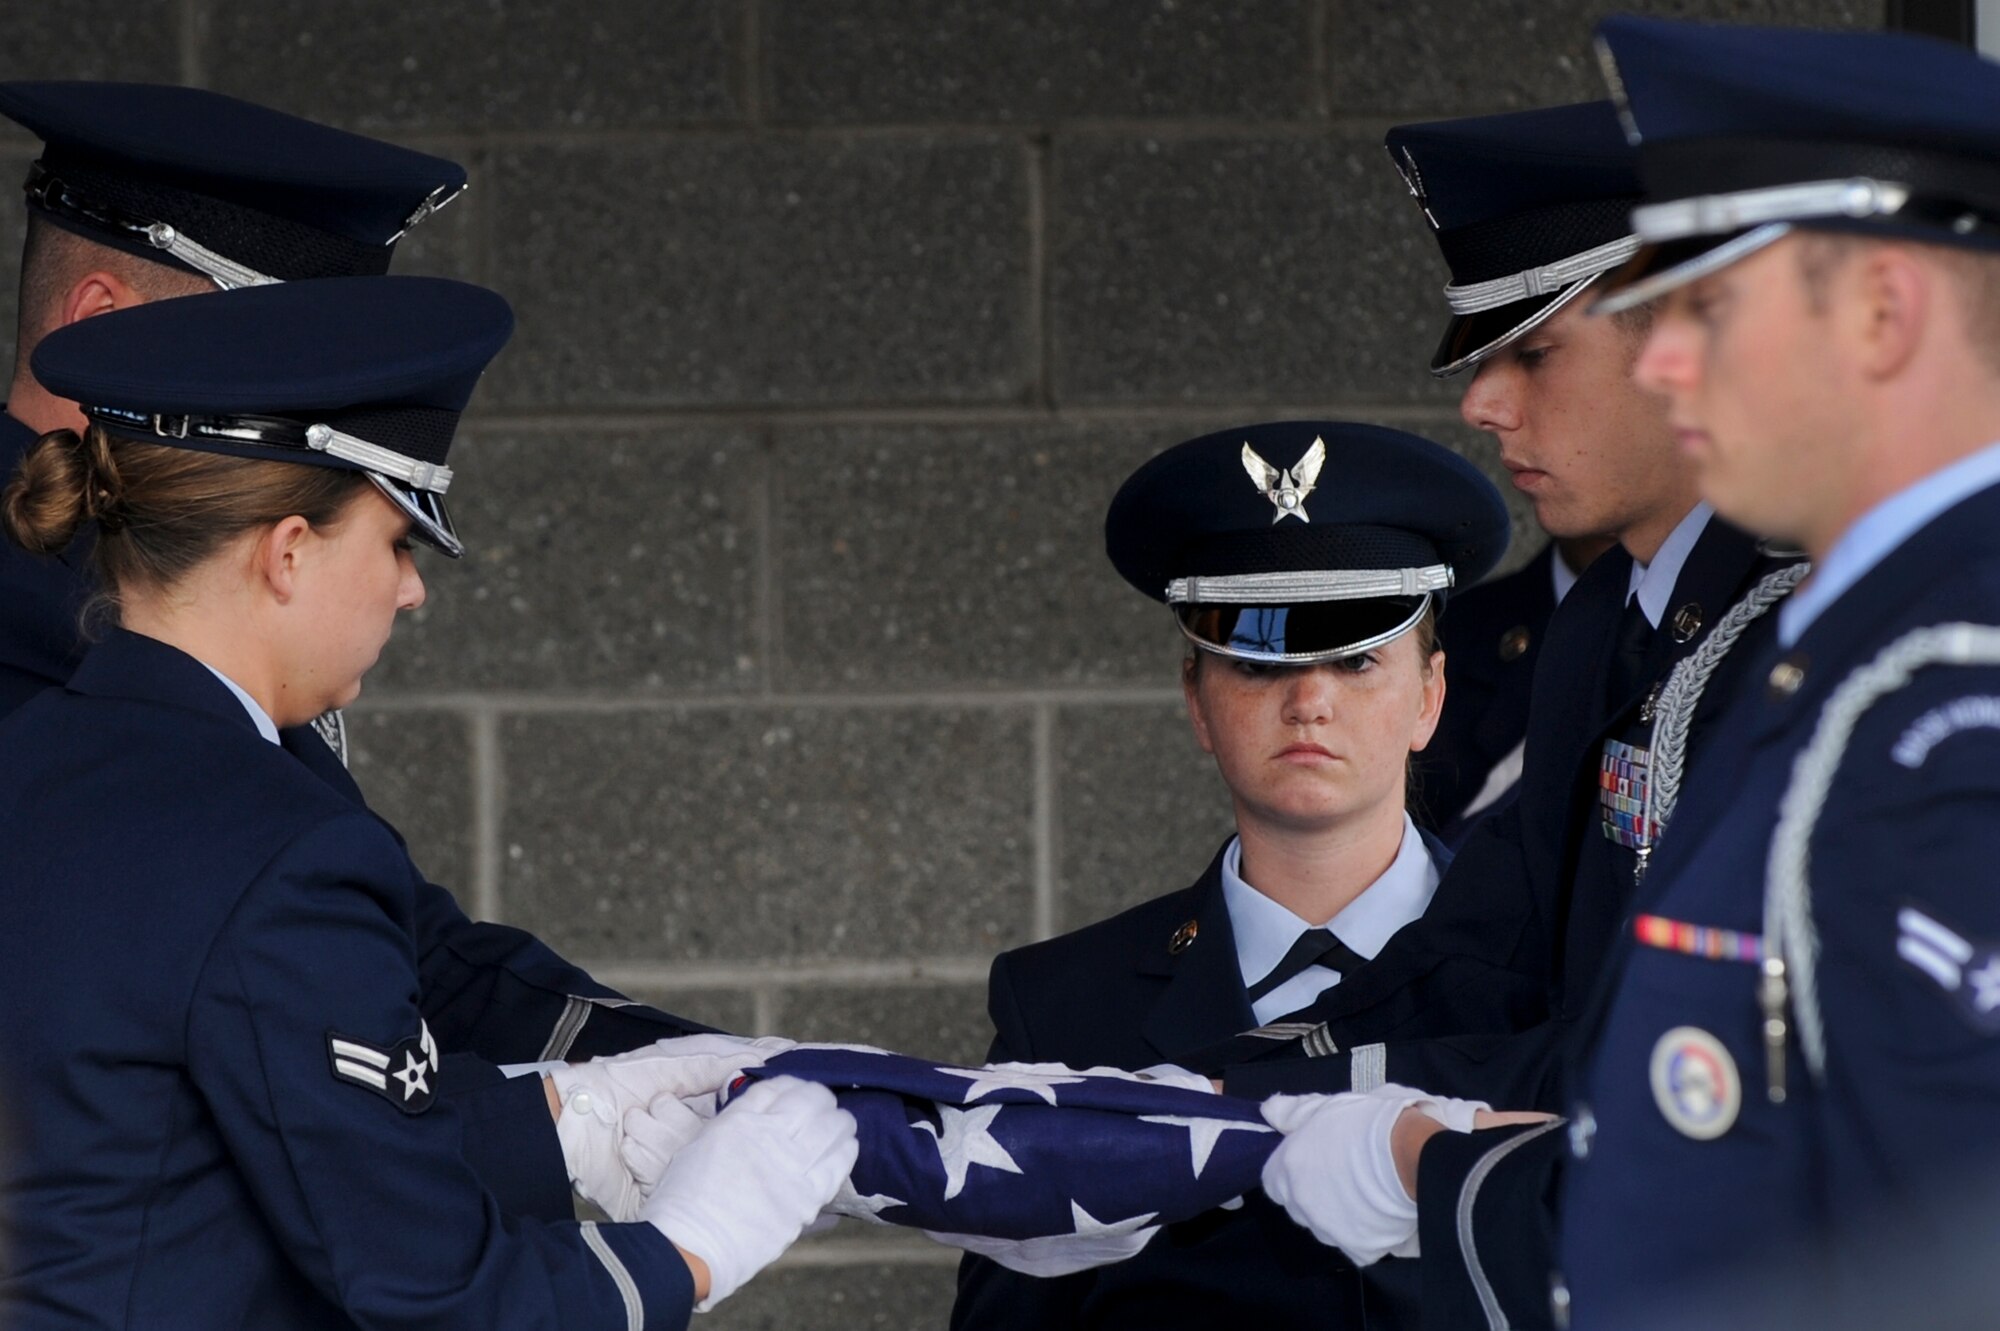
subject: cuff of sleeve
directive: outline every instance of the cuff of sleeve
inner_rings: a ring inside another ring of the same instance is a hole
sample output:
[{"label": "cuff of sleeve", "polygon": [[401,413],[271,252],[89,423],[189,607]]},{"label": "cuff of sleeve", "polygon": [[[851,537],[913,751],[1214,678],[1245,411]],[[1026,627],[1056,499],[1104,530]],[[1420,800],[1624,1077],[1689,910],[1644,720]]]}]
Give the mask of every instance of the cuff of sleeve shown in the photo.
[{"label": "cuff of sleeve", "polygon": [[1567,1141],[1560,1123],[1438,1133],[1424,1147],[1418,1171],[1419,1233],[1423,1258],[1423,1306],[1427,1322],[1435,1315],[1440,1326],[1479,1325],[1490,1319],[1490,1307],[1498,1305],[1515,1325],[1545,1325],[1549,1316],[1548,1297],[1555,1264],[1553,1211],[1549,1200]]},{"label": "cuff of sleeve", "polygon": [[451,1055],[442,1061],[440,1092],[461,1119],[461,1153],[506,1214],[549,1221],[573,1220],[576,1214],[565,1162],[539,1077],[505,1078],[491,1065],[466,1055]]},{"label": "cuff of sleeve", "polygon": [[694,1286],[691,1272],[671,1241],[649,1222],[584,1224],[585,1243],[604,1266],[625,1301],[630,1331],[685,1331],[694,1305]]},{"label": "cuff of sleeve", "polygon": [[1293,1057],[1241,1064],[1225,1069],[1222,1076],[1224,1093],[1259,1101],[1276,1094],[1336,1094],[1350,1090],[1351,1059],[1343,1052],[1332,1056],[1316,1058]]}]

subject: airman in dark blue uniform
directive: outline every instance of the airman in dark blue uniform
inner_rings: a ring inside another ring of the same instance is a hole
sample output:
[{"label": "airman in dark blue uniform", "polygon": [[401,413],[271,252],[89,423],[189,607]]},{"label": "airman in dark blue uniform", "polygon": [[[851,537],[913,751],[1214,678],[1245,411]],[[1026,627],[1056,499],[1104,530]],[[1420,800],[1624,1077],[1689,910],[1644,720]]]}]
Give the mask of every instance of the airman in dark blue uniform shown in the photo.
[{"label": "airman in dark blue uniform", "polygon": [[1769,617],[1736,615],[1749,648],[1711,641],[1715,629],[1762,586],[1761,612],[1790,584],[1755,539],[1698,504],[1692,477],[1657,402],[1627,381],[1644,315],[1627,316],[1626,327],[1585,316],[1586,299],[1638,246],[1627,217],[1640,192],[1634,158],[1609,101],[1392,129],[1387,142],[1451,269],[1450,320],[1432,364],[1435,373],[1470,372],[1461,412],[1489,432],[1543,525],[1560,536],[1610,530],[1621,542],[1583,572],[1541,634],[1518,796],[1468,836],[1425,919],[1398,938],[1369,973],[1286,1020],[1323,1027],[1300,1045],[1254,1042],[1205,1053],[1208,1067],[1227,1067],[1228,1088],[1239,1094],[1365,1089],[1386,1081],[1516,1108],[1561,1108],[1561,1037],[1583,1009],[1663,819],[1650,805],[1659,699],[1676,666],[1709,647],[1698,686],[1684,690],[1666,775],[1677,778],[1680,754],[1699,749]]},{"label": "airman in dark blue uniform", "polygon": [[[1499,558],[1509,534],[1500,496],[1473,466],[1434,443],[1381,427],[1313,421],[1257,425],[1218,433],[1168,449],[1130,478],[1112,502],[1105,533],[1111,560],[1138,591],[1169,604],[1192,647],[1184,678],[1197,739],[1216,759],[1236,805],[1238,831],[1192,885],[1070,934],[1001,955],[993,965],[988,1004],[997,1032],[989,1058],[1142,1068],[1170,1062],[1368,975],[1387,941],[1424,910],[1449,854],[1405,814],[1405,765],[1436,723],[1433,693],[1444,692],[1431,624],[1450,588],[1473,581]],[[1047,1280],[1022,1277],[975,1256],[963,1263],[955,1327],[1395,1326],[1413,1272],[1393,1261],[1363,1273],[1335,1259],[1259,1193],[1238,1207],[1167,1228],[1134,1258],[1096,1270]]]},{"label": "airman in dark blue uniform", "polygon": [[[1599,29],[1608,74],[1639,148],[1649,199],[1633,216],[1645,247],[1609,299],[1662,303],[1637,376],[1665,396],[1717,511],[1814,556],[1816,573],[1777,613],[1776,633],[1688,773],[1686,794],[1615,946],[1608,981],[1581,1027],[1568,1128],[1442,1140],[1419,1174],[1428,1267],[1455,1267],[1459,1314],[1574,1327],[1976,1325],[1990,1317],[1994,1116],[2000,1108],[2000,919],[1990,881],[2000,839],[1994,624],[2000,624],[2000,402],[1992,331],[2000,266],[2000,140],[1988,111],[2000,97],[2000,68],[1962,49],[1899,35],[1734,29],[1615,18]],[[1558,1275],[1523,1247],[1563,1159]]]},{"label": "airman in dark blue uniform", "polygon": [[[0,111],[41,137],[46,147],[27,175],[29,225],[16,371],[0,426],[0,477],[8,476],[42,431],[83,426],[77,407],[35,380],[28,360],[44,334],[75,320],[156,298],[299,279],[386,273],[396,242],[467,187],[459,165],[203,90],[154,85],[43,82],[0,84]],[[447,890],[426,882],[414,901],[424,1015],[441,1048],[502,1065],[601,1055],[708,1028],[628,1001],[520,930],[467,919]],[[77,619],[93,589],[88,526],[70,548],[38,558],[0,541],[0,717],[68,675],[82,652]],[[568,1213],[568,1187],[534,1079],[503,1086],[497,1074],[467,1061],[454,1064],[453,1090],[482,1098],[468,1148],[512,1206],[535,1213]],[[351,803],[363,804],[361,793],[318,729],[304,725],[283,732],[284,746]]]},{"label": "airman in dark blue uniform", "polygon": [[738,1122],[733,1107],[671,1160],[637,1222],[601,1224],[509,1218],[465,1163],[466,1116],[438,1088],[448,1060],[425,1014],[421,901],[429,888],[390,827],[286,751],[278,730],[351,701],[398,611],[423,602],[409,542],[453,548],[447,451],[460,410],[513,323],[504,301],[483,289],[437,279],[372,276],[277,284],[120,310],[50,334],[32,360],[50,390],[86,404],[89,434],[51,433],[32,450],[5,493],[7,534],[30,550],[65,546],[86,511],[100,526],[94,556],[121,618],[62,688],[45,689],[0,725],[0,933],[10,945],[0,987],[6,1149],[0,1153],[0,1319],[10,1327],[683,1327],[695,1298],[719,1299],[783,1249],[831,1196],[854,1162],[853,1125],[824,1089],[792,1082]]}]

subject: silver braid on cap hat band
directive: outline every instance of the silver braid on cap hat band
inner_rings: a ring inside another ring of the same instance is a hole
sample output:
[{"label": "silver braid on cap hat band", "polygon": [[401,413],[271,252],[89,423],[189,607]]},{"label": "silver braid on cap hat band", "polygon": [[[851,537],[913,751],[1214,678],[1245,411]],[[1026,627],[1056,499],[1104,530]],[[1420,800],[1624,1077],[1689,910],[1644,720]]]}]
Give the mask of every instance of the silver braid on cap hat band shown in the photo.
[{"label": "silver braid on cap hat band", "polygon": [[226,441],[278,448],[303,448],[347,461],[413,488],[443,495],[448,489],[454,474],[448,466],[426,462],[341,432],[321,422],[302,427],[292,420],[244,415],[210,415],[154,413],[87,404],[82,408],[86,415],[117,428],[145,432],[161,438]]},{"label": "silver braid on cap hat band", "polygon": [[1556,261],[1498,278],[1475,283],[1446,285],[1444,292],[1449,307],[1457,316],[1476,313],[1535,297],[1556,293],[1576,282],[1593,277],[1625,262],[1636,253],[1643,243],[1638,235],[1630,235]]},{"label": "silver braid on cap hat band", "polygon": [[[1810,841],[1850,739],[1863,715],[1884,697],[1907,686],[1917,671],[1931,665],[2000,666],[2000,626],[1953,623],[1912,630],[1840,683],[1823,708],[1811,739],[1794,763],[1769,851],[1764,909],[1764,972],[1762,992],[1767,1038],[1782,1039],[1787,1001],[1796,1024],[1804,1062],[1815,1081],[1823,1079],[1827,1053],[1824,1023],[1814,988],[1819,943],[1812,917],[1810,891]],[[1772,1100],[1783,1100],[1782,1081],[1773,1073]],[[1897,761],[1914,768],[1923,760],[1906,761],[1898,754]]]},{"label": "silver braid on cap hat band", "polygon": [[1767,573],[1715,626],[1695,651],[1676,665],[1655,704],[1655,720],[1650,745],[1652,769],[1641,825],[1664,829],[1673,816],[1684,771],[1687,742],[1692,719],[1712,675],[1748,627],[1793,590],[1811,571],[1811,563],[1802,561]]},{"label": "silver braid on cap hat band", "polygon": [[1636,233],[1647,244],[1695,236],[1725,234],[1769,223],[1831,217],[1864,218],[1897,214],[1909,201],[1912,193],[1907,185],[1861,177],[1798,183],[1707,195],[1636,207],[1631,218]]},{"label": "silver braid on cap hat band", "polygon": [[1455,580],[1451,566],[1442,564],[1418,568],[1375,570],[1314,570],[1181,578],[1169,582],[1165,599],[1170,604],[1281,605],[1305,602],[1416,596],[1451,588]]}]

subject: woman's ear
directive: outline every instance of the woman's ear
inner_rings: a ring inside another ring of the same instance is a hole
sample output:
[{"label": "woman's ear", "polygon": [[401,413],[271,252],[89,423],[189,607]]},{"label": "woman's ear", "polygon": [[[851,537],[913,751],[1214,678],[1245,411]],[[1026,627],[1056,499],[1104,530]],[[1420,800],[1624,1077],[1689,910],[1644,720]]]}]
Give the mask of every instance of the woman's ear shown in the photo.
[{"label": "woman's ear", "polygon": [[305,518],[293,514],[266,528],[253,548],[253,563],[255,574],[280,605],[289,604],[297,592],[299,578],[311,557],[310,542],[313,530]]},{"label": "woman's ear", "polygon": [[1410,743],[1412,752],[1423,750],[1432,738],[1439,723],[1446,694],[1445,654],[1441,649],[1432,652],[1421,672],[1422,696],[1420,709]]},{"label": "woman's ear", "polygon": [[1199,681],[1203,666],[1198,655],[1191,654],[1183,659],[1181,673],[1184,698],[1189,718],[1197,744],[1204,753],[1214,754],[1214,747],[1200,696]]}]

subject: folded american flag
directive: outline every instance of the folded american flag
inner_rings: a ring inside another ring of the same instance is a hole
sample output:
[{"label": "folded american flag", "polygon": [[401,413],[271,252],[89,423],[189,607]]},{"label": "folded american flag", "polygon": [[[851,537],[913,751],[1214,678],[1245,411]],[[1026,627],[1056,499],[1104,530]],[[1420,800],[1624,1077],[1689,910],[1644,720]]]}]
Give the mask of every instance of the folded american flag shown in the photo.
[{"label": "folded american flag", "polygon": [[1280,1140],[1251,1101],[1119,1076],[1079,1072],[957,1067],[876,1051],[820,1047],[790,1050],[745,1073],[746,1080],[788,1075],[827,1085],[857,1121],[860,1149],[851,1180],[831,1209],[839,1213],[930,1230],[1013,1240],[1075,1234],[1116,1234],[1190,1218],[1258,1187],[1263,1163]]}]

